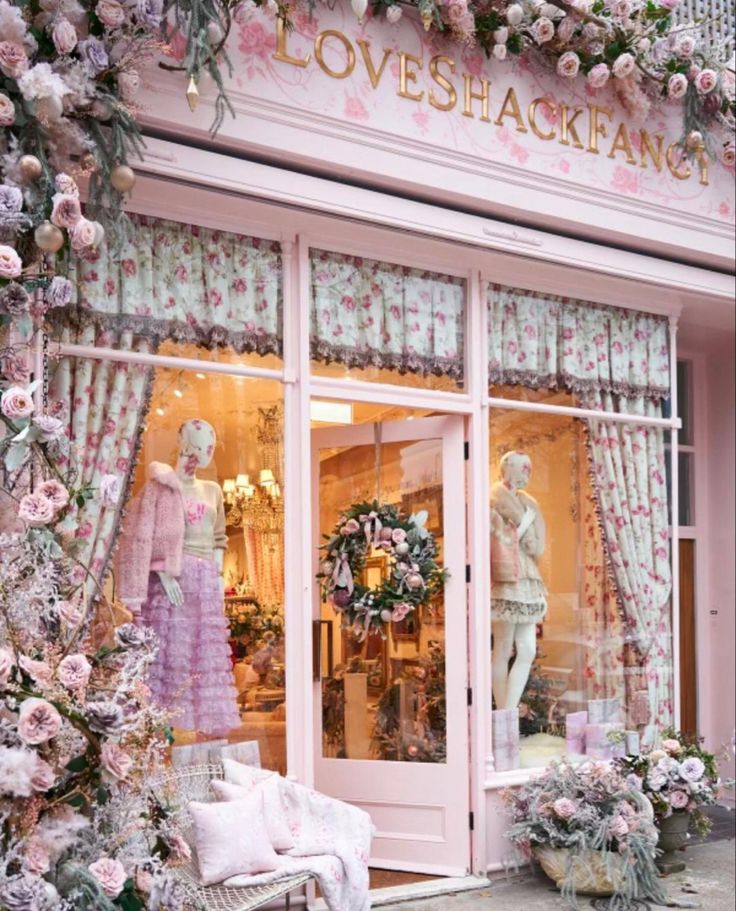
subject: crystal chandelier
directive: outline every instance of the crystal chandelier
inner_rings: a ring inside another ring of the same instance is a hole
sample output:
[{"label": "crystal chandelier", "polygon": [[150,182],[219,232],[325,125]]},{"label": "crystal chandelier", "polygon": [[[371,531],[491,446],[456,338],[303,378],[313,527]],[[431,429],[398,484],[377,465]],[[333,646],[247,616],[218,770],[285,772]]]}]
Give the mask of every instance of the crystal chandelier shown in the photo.
[{"label": "crystal chandelier", "polygon": [[281,484],[282,446],[282,416],[281,409],[279,405],[266,408],[259,408],[256,435],[260,464],[253,476],[239,473],[235,478],[226,479],[223,484],[227,525],[249,527],[262,534],[282,533],[283,527],[283,498]]}]

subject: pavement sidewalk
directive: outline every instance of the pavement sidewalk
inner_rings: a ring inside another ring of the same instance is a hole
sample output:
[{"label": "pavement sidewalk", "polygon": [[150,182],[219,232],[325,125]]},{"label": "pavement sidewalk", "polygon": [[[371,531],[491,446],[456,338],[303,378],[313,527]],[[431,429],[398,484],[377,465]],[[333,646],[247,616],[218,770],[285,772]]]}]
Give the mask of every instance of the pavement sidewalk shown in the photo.
[{"label": "pavement sidewalk", "polygon": [[[528,870],[506,876],[501,875],[493,879],[489,887],[471,892],[441,896],[421,901],[409,900],[383,907],[382,911],[562,911],[569,910],[549,880],[541,873],[535,874]],[[686,854],[688,869],[683,873],[666,877],[665,884],[669,897],[679,902],[670,907],[693,907],[708,911],[734,911],[736,887],[735,874],[735,842],[730,840],[690,846]],[[580,898],[579,903],[580,911],[591,911],[590,898]],[[649,904],[650,911],[655,911],[663,906]],[[637,911],[646,911],[645,905]]]}]

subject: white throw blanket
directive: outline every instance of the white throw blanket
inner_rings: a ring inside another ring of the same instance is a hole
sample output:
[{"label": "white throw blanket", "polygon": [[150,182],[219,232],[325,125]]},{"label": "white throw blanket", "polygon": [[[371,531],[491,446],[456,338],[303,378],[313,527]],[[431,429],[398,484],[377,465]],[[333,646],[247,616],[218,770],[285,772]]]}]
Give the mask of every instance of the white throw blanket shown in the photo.
[{"label": "white throw blanket", "polygon": [[280,778],[279,783],[288,825],[295,842],[295,847],[279,857],[282,864],[278,870],[254,876],[235,876],[225,881],[228,886],[247,886],[269,883],[300,873],[309,873],[317,879],[329,911],[369,911],[370,905],[368,863],[373,832],[373,826],[368,814],[358,808],[316,792],[299,784]]}]

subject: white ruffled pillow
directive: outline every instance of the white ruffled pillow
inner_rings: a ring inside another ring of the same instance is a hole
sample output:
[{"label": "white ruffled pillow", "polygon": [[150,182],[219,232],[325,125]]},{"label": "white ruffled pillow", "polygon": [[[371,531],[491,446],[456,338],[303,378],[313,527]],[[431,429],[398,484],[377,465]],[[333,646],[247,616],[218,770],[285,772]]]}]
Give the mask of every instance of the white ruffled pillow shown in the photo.
[{"label": "white ruffled pillow", "polygon": [[199,866],[200,878],[203,885],[216,884],[232,876],[269,872],[279,868],[281,861],[273,849],[264,818],[263,792],[257,789],[246,797],[236,801],[215,803],[204,803],[192,802],[187,806],[192,819],[195,845]]},{"label": "white ruffled pillow", "polygon": [[224,777],[226,782],[246,788],[250,791],[256,784],[276,776],[276,772],[244,764],[228,758],[223,758],[222,763],[224,771]]},{"label": "white ruffled pillow", "polygon": [[266,827],[274,850],[278,852],[287,852],[295,846],[295,842],[291,834],[286,818],[285,810],[280,790],[278,777],[274,776],[256,783],[250,788],[233,784],[227,781],[213,780],[211,784],[213,792],[219,801],[238,801],[257,791],[262,792]]}]

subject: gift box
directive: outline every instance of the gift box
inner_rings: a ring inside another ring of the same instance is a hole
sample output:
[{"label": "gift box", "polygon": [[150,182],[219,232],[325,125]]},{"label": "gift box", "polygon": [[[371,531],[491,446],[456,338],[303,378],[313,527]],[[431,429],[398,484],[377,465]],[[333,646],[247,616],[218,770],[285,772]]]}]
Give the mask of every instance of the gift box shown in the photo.
[{"label": "gift box", "polygon": [[[625,744],[624,725],[620,723],[588,723],[585,730],[586,746],[586,753],[591,758],[599,760],[609,760],[623,757],[625,753]],[[611,739],[610,734],[620,734],[615,741]]]},{"label": "gift box", "polygon": [[566,746],[568,755],[576,754],[579,755],[585,754],[586,746],[586,727],[588,723],[588,714],[585,710],[580,712],[568,713],[566,717]]},{"label": "gift box", "polygon": [[638,690],[633,693],[630,700],[629,711],[630,723],[633,725],[647,725],[650,721],[650,707],[648,690]]},{"label": "gift box", "polygon": [[588,700],[588,720],[590,724],[597,724],[612,723],[617,724],[623,722],[623,718],[620,700],[615,698]]},{"label": "gift box", "polygon": [[518,707],[513,709],[498,710],[492,711],[492,739],[495,771],[507,771],[519,768],[520,764],[520,746],[519,713]]}]

